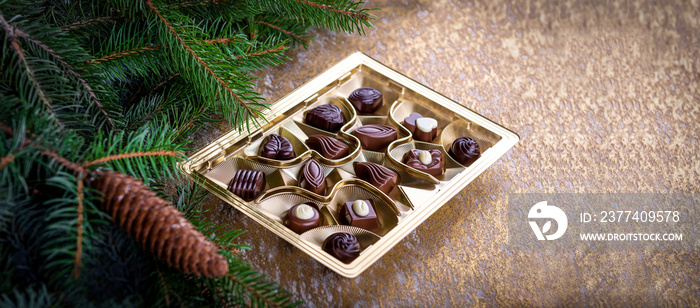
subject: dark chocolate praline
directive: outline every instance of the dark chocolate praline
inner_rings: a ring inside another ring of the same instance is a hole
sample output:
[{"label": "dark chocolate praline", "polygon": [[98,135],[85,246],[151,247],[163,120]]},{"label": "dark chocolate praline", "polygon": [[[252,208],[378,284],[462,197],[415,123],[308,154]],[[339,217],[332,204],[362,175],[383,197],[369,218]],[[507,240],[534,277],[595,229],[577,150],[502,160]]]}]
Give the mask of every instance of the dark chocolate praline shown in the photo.
[{"label": "dark chocolate praline", "polygon": [[[436,149],[426,150],[412,149],[404,154],[402,162],[410,167],[415,169],[429,174],[434,176],[438,176],[444,174],[444,162],[442,152]],[[427,165],[420,161],[420,152],[427,151],[430,156],[430,161]]]},{"label": "dark chocolate praline", "polygon": [[266,136],[262,143],[262,146],[260,152],[260,156],[272,159],[281,160],[286,160],[291,159],[295,157],[295,153],[292,145],[288,139],[282,136],[275,134],[271,134]]},{"label": "dark chocolate praline", "polygon": [[393,141],[397,139],[397,132],[395,128],[390,126],[378,124],[368,124],[357,128],[351,133],[359,139],[362,147],[367,150],[374,151],[381,151]]},{"label": "dark chocolate praline", "polygon": [[263,172],[252,170],[239,169],[229,183],[227,189],[236,195],[247,201],[254,199],[261,194],[265,186],[265,175]]},{"label": "dark chocolate praline", "polygon": [[348,100],[356,109],[358,111],[362,113],[371,113],[375,111],[382,106],[383,102],[383,97],[382,92],[376,89],[368,87],[363,87],[357,89],[352,92],[348,98]]},{"label": "dark chocolate praline", "polygon": [[[289,210],[287,214],[286,225],[293,231],[299,234],[301,234],[309,230],[320,226],[321,222],[320,214],[313,203],[305,203],[296,205]],[[313,217],[312,215],[311,218],[305,219],[299,217],[295,214],[295,210],[302,205],[305,205],[309,207],[313,213]]]},{"label": "dark chocolate praline", "polygon": [[314,193],[321,195],[325,194],[326,191],[324,171],[319,163],[312,159],[311,159],[302,167],[299,173],[298,178],[299,187],[306,189]]},{"label": "dark chocolate praline", "polygon": [[328,159],[339,159],[348,155],[349,153],[349,149],[348,145],[341,141],[335,138],[323,135],[310,135],[305,143],[310,149],[314,150],[319,153],[324,157]]},{"label": "dark chocolate praline", "polygon": [[450,156],[454,158],[458,162],[463,165],[468,166],[480,157],[480,147],[478,143],[473,139],[469,137],[460,137],[455,140],[452,144],[449,151]]},{"label": "dark chocolate praline", "polygon": [[354,235],[344,232],[332,233],[328,238],[326,238],[323,244],[323,250],[345,263],[350,263],[360,255],[360,243]]},{"label": "dark chocolate praline", "polygon": [[341,111],[340,107],[330,104],[326,104],[315,107],[305,113],[305,123],[322,130],[333,132],[338,131],[345,122],[345,119]]}]

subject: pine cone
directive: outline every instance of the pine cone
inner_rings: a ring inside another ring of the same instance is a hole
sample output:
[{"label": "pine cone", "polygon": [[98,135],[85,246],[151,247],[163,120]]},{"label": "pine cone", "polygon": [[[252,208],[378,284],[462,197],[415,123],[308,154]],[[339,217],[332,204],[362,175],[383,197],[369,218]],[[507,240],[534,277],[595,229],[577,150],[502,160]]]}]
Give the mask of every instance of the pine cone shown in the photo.
[{"label": "pine cone", "polygon": [[177,268],[185,272],[207,277],[224,276],[228,271],[228,264],[224,257],[217,253],[217,248],[210,242],[176,209],[166,201],[158,197],[139,180],[119,172],[111,171],[96,171],[91,174],[89,185],[103,193],[103,199],[100,208],[111,216],[114,222],[144,248],[155,254],[159,260],[164,261],[170,266]]}]

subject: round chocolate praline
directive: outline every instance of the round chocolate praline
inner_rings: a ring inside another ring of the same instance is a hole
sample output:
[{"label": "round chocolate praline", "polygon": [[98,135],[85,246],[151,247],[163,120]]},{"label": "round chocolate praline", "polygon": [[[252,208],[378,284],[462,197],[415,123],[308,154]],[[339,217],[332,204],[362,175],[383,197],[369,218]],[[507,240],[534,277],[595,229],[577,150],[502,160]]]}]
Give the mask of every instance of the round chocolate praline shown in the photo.
[{"label": "round chocolate praline", "polygon": [[343,232],[339,232],[330,235],[323,243],[323,250],[345,263],[350,263],[360,255],[360,246],[359,242],[355,236],[351,234]]},{"label": "round chocolate praline", "polygon": [[455,140],[452,144],[449,151],[450,156],[454,158],[458,162],[463,165],[469,165],[479,158],[480,154],[480,147],[478,143],[473,139],[468,137],[460,137]]},{"label": "round chocolate praline", "polygon": [[371,113],[375,111],[382,106],[383,102],[383,97],[382,92],[376,89],[368,87],[363,87],[357,89],[350,94],[348,100],[359,112],[364,113]]},{"label": "round chocolate praline", "polygon": [[[286,225],[293,231],[299,234],[301,234],[309,230],[320,226],[321,221],[320,219],[320,215],[318,211],[313,203],[304,203],[293,206],[288,212],[287,215]],[[313,212],[313,216],[308,219],[303,219],[298,217],[294,214],[294,210],[301,205],[307,205],[311,208]]]}]

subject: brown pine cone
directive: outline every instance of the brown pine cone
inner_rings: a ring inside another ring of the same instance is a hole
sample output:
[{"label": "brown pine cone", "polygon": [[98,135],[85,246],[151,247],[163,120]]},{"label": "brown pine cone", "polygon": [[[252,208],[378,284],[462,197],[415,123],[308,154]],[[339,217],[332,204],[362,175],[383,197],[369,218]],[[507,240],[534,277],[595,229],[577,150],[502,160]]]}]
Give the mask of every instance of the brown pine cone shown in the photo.
[{"label": "brown pine cone", "polygon": [[228,271],[228,264],[224,257],[217,253],[217,248],[200,232],[175,208],[170,206],[168,202],[158,197],[144,185],[142,181],[119,172],[111,171],[96,171],[91,174],[89,185],[103,193],[103,199],[100,208],[111,216],[115,224],[123,230],[145,249],[149,250],[160,260],[187,273],[192,273],[199,276],[212,277],[224,276]]}]

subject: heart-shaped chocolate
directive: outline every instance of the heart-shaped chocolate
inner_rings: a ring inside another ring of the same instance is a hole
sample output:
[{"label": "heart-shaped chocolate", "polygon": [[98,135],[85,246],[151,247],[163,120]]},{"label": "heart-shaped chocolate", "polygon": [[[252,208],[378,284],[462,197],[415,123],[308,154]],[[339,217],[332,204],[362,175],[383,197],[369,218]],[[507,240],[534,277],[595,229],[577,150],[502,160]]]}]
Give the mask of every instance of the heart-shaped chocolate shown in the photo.
[{"label": "heart-shaped chocolate", "polygon": [[412,113],[407,117],[405,118],[403,124],[412,134],[415,132],[416,126],[416,120],[423,117],[421,114],[417,113]]}]

